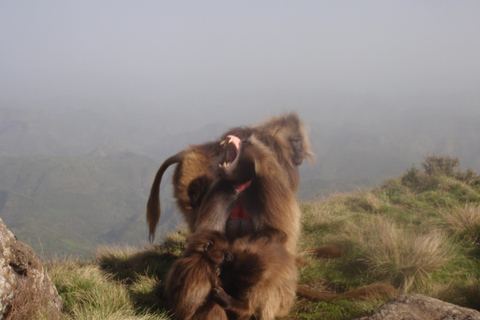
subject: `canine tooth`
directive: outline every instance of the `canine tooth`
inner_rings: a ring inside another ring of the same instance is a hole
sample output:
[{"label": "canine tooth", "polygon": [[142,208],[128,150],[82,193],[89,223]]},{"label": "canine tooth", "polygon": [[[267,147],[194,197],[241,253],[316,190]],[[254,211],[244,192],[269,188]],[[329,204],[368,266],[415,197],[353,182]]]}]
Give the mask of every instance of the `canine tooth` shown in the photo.
[{"label": "canine tooth", "polygon": [[224,140],[220,142],[220,144],[221,146],[225,144],[226,144],[226,140]]},{"label": "canine tooth", "polygon": [[227,142],[232,143],[234,141],[233,137],[229,137],[229,141]]}]

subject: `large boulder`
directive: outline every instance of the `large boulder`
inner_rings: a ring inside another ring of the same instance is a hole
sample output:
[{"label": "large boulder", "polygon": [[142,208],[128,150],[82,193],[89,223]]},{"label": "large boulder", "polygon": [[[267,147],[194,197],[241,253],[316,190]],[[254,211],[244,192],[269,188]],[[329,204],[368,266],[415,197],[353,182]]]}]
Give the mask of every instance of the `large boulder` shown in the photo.
[{"label": "large boulder", "polygon": [[480,312],[472,309],[465,308],[433,298],[418,294],[408,294],[399,296],[380,307],[373,315],[359,318],[355,320],[473,320],[480,319]]},{"label": "large boulder", "polygon": [[60,319],[63,306],[63,302],[51,280],[31,247],[18,240],[6,226],[0,217],[0,320],[10,314],[14,318],[20,319],[20,318],[40,312],[52,319]]}]

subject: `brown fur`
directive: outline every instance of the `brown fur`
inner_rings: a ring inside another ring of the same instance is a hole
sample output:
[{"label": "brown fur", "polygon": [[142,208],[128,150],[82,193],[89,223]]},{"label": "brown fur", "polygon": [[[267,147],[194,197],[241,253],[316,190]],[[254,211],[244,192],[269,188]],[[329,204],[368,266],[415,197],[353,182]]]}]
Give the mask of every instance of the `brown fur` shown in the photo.
[{"label": "brown fur", "polygon": [[[185,218],[191,231],[206,229],[214,229],[225,233],[230,241],[249,234],[267,238],[278,233],[283,234],[283,243],[288,254],[295,254],[300,230],[300,213],[295,197],[299,181],[297,166],[306,158],[313,159],[306,131],[306,126],[299,120],[297,115],[293,113],[283,116],[274,118],[258,126],[250,127],[234,128],[225,134],[220,141],[191,147],[179,153],[175,159],[182,157],[174,173],[173,182],[177,203]],[[248,148],[240,152],[244,162],[241,170],[234,166],[218,170],[218,166],[224,158],[224,149],[219,144],[229,135],[233,135],[247,142]],[[160,215],[157,184],[161,183],[159,179],[155,179],[147,208],[147,215],[151,232],[154,231]],[[241,202],[252,219],[236,227],[227,219],[237,200]],[[280,280],[284,285],[278,289],[278,295],[273,295],[293,302],[297,276],[290,276]],[[268,301],[271,291],[260,294],[268,302],[264,307],[267,314],[276,312],[277,301]],[[298,286],[297,291],[298,295],[315,300],[319,299],[319,294]],[[252,180],[251,185],[241,192],[235,190],[234,185],[245,182],[247,178]],[[337,295],[322,295],[327,302],[339,297]],[[369,295],[368,289],[358,292],[359,297]],[[159,171],[165,166],[170,165],[164,163]],[[156,223],[152,228],[151,221]],[[342,253],[340,248],[337,255]]]},{"label": "brown fur", "polygon": [[286,250],[284,245],[275,238],[270,239],[264,238],[246,238],[236,239],[230,249],[233,255],[233,261],[225,264],[221,277],[224,288],[214,288],[214,300],[224,307],[230,314],[234,314],[236,319],[250,319],[252,315],[257,319],[273,319],[277,317],[282,317],[287,315],[294,301],[296,282],[290,279],[298,279],[298,271],[295,265],[294,256]]},{"label": "brown fur", "polygon": [[320,247],[314,248],[305,249],[304,252],[318,258],[338,258],[342,256],[344,252],[345,251],[341,248],[333,245],[325,245]]},{"label": "brown fur", "polygon": [[202,230],[191,235],[187,242],[186,248],[183,254],[174,264],[171,268],[167,277],[165,290],[168,306],[174,312],[177,319],[227,319],[226,311],[212,300],[211,295],[212,288],[222,285],[218,273],[228,253],[228,243],[225,237],[220,232],[208,230]]},{"label": "brown fur", "polygon": [[282,167],[288,171],[288,179],[293,193],[297,190],[299,181],[296,166],[302,163],[304,157],[313,161],[314,157],[310,149],[310,145],[307,134],[307,128],[299,119],[295,113],[291,113],[284,116],[274,117],[258,126],[232,128],[221,137],[218,141],[192,146],[167,159],[159,169],[152,185],[150,196],[147,205],[147,220],[149,227],[150,240],[153,241],[156,227],[160,218],[160,210],[159,187],[163,174],[167,167],[178,162],[173,177],[174,194],[178,206],[184,217],[191,232],[195,229],[196,214],[202,199],[212,181],[211,176],[218,166],[218,159],[224,151],[219,142],[229,135],[235,135],[242,139],[254,133],[259,134],[263,137],[265,144],[269,146]]},{"label": "brown fur", "polygon": [[[300,136],[302,124],[296,115],[289,115],[285,117],[275,118],[265,125],[248,129],[237,128],[229,131],[242,141],[237,152],[237,156],[230,166],[219,168],[211,174],[213,182],[196,213],[196,222],[194,226],[194,230],[210,228],[225,232],[230,241],[253,233],[258,235],[278,231],[285,235],[285,246],[290,253],[295,253],[300,230],[300,212],[296,199],[296,191],[298,184],[298,171],[293,159],[297,154],[289,141],[289,137],[294,137],[308,142],[308,138]],[[251,217],[251,221],[243,221],[240,229],[234,225],[239,221],[228,220],[231,210],[223,206],[219,209],[217,203],[226,197],[227,193],[233,208],[239,201]],[[251,180],[250,186],[241,192],[235,191],[234,186],[240,185]],[[221,154],[217,163],[223,163],[226,156]],[[302,151],[303,156],[311,153]],[[290,127],[284,128],[286,121]]]},{"label": "brown fur", "polygon": [[[275,154],[276,140],[272,140],[269,132],[253,131],[238,131],[237,136],[243,137],[234,152],[236,156],[229,166],[222,166],[211,174],[212,182],[197,211],[194,230],[211,229],[226,233],[227,238],[232,242],[234,255],[241,258],[245,251],[246,257],[238,259],[243,263],[254,256],[263,256],[250,267],[260,269],[261,281],[242,280],[242,273],[238,271],[231,273],[235,275],[227,288],[236,287],[233,296],[239,303],[226,303],[227,310],[235,312],[246,319],[252,314],[261,319],[273,319],[278,316],[287,315],[294,301],[298,277],[298,273],[294,258],[300,230],[300,211],[295,198],[294,185],[298,183],[298,173],[295,165],[289,165],[293,162],[281,158],[285,153]],[[251,220],[237,220],[229,219],[230,213],[237,204],[242,203]],[[235,187],[246,182],[251,184],[239,192]],[[220,163],[232,158],[221,155]],[[237,286],[243,282],[248,282],[249,286]],[[255,273],[243,278],[256,277]],[[226,150],[233,148],[227,144]],[[218,295],[223,294],[219,288]],[[246,241],[244,237],[250,237]]]},{"label": "brown fur", "polygon": [[[205,196],[197,212],[197,219],[194,230],[209,228],[225,232],[227,237],[231,242],[240,237],[251,235],[258,237],[277,237],[284,246],[288,253],[295,255],[297,243],[300,231],[300,212],[295,197],[295,192],[298,181],[298,172],[293,162],[283,158],[286,152],[273,151],[278,147],[277,140],[272,140],[271,131],[262,136],[263,131],[248,130],[235,133],[242,138],[242,142],[237,154],[236,160],[229,166],[219,168],[214,181]],[[278,281],[284,281],[277,291],[278,295],[273,295],[271,290],[257,290],[257,286],[253,286],[252,292],[261,292],[260,296],[267,301],[264,306],[266,313],[277,314],[276,303],[283,299],[293,301],[297,277],[289,275],[290,278],[281,278],[280,274]],[[393,287],[372,285],[339,295],[329,295],[313,292],[299,286],[296,290],[299,295],[314,300],[322,299],[328,301],[341,297],[360,298],[366,298],[394,291]],[[237,202],[241,202],[251,217],[251,221],[242,222],[240,229],[231,227],[231,224],[237,222],[229,220],[228,214]],[[338,257],[343,254],[343,250],[334,246],[326,246],[310,250],[316,257]],[[240,192],[234,190],[234,185],[242,184],[251,179],[251,185]],[[271,296],[277,297],[273,300],[267,300]],[[273,268],[269,263],[266,269]],[[295,265],[295,258],[291,264]]]}]

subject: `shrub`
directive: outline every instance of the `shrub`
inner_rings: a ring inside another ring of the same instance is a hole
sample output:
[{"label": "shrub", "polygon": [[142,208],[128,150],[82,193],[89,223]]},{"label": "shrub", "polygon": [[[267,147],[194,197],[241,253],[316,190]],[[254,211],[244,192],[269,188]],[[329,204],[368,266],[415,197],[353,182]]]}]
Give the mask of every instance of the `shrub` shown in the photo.
[{"label": "shrub", "polygon": [[459,159],[446,156],[433,155],[425,157],[422,163],[422,170],[418,169],[414,165],[402,176],[401,181],[402,185],[407,187],[413,191],[418,192],[430,191],[438,188],[439,184],[439,179],[442,177],[449,177],[467,184],[471,186],[480,186],[480,177],[472,170],[463,171],[459,169]]},{"label": "shrub", "polygon": [[402,185],[406,186],[411,190],[415,192],[423,192],[437,189],[439,184],[438,177],[434,175],[425,174],[413,165],[410,170],[409,170],[402,176],[401,181]]},{"label": "shrub", "polygon": [[456,158],[450,158],[449,156],[431,155],[433,156],[428,156],[424,158],[424,162],[422,162],[422,167],[424,168],[424,172],[428,175],[432,176],[433,175],[440,175],[453,176],[458,171],[459,163],[459,159],[455,157]]}]

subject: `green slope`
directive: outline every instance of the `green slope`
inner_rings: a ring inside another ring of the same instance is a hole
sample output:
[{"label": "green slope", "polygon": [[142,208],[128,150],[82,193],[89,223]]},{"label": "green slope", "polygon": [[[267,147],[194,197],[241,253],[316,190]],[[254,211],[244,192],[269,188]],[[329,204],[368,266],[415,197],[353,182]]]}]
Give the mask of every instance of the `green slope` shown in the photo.
[{"label": "green slope", "polygon": [[[159,164],[147,157],[130,154],[118,154],[102,158],[26,157],[14,157],[0,158],[0,214],[6,223],[20,239],[31,244],[37,252],[42,252],[48,256],[55,254],[73,254],[92,255],[92,249],[100,243],[124,242],[134,244],[143,243],[147,238],[145,219],[145,207],[151,183]],[[173,213],[172,206],[164,200],[162,222],[167,224]]]},{"label": "green slope", "polygon": [[[420,293],[463,306],[480,310],[480,178],[475,172],[459,170],[457,163],[450,158],[428,157],[421,169],[413,167],[401,176],[387,181],[380,187],[362,192],[333,195],[320,201],[302,203],[302,234],[300,247],[304,248],[327,244],[333,244],[344,248],[345,254],[339,259],[317,259],[299,251],[310,264],[300,267],[300,283],[315,290],[327,293],[340,293],[365,285],[382,283],[393,286],[401,293]],[[99,248],[95,261],[59,260],[49,265],[49,271],[66,303],[65,319],[84,318],[91,314],[99,314],[98,319],[146,319],[166,317],[165,302],[161,292],[161,285],[168,269],[184,249],[185,232],[176,232],[166,238],[164,243],[140,249],[128,247]],[[380,298],[367,301],[338,299],[332,302],[315,302],[299,298],[287,319],[316,319],[347,320],[370,314],[388,299]],[[116,303],[118,292],[130,297],[120,306]],[[89,297],[99,295],[102,299],[92,301]]]}]

